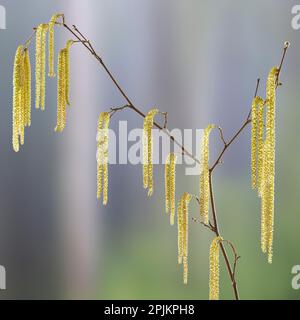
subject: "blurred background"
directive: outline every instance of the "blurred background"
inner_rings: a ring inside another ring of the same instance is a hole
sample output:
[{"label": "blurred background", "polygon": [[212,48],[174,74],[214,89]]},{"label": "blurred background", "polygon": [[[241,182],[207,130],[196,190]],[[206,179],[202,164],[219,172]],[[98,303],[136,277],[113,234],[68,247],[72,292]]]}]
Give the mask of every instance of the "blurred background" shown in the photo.
[{"label": "blurred background", "polygon": [[[163,165],[154,166],[155,193],[150,200],[142,187],[142,166],[124,165],[111,165],[109,175],[109,204],[105,209],[96,199],[96,126],[99,113],[110,107],[123,105],[124,101],[107,76],[88,52],[80,44],[71,48],[71,108],[68,113],[67,127],[62,134],[55,133],[56,115],[56,80],[47,79],[45,113],[32,109],[32,126],[26,130],[25,144],[17,155],[12,148],[12,74],[15,49],[32,33],[32,28],[42,22],[48,22],[53,13],[64,12],[68,23],[77,25],[91,41],[133,101],[145,112],[154,106],[169,113],[169,128],[203,128],[209,123],[220,124],[227,139],[239,127],[249,110],[257,78],[262,80],[259,94],[264,96],[266,78],[270,67],[279,64],[284,40],[292,42],[281,75],[282,86],[278,91],[277,126],[277,163],[274,262],[270,266],[260,249],[260,201],[250,186],[250,132],[248,128],[226,154],[223,165],[215,171],[214,186],[221,233],[235,244],[241,258],[238,265],[237,276],[241,299],[299,299],[300,292],[291,288],[291,270],[294,265],[300,264],[298,186],[300,176],[298,134],[300,111],[299,70],[300,32],[291,28],[291,9],[298,1],[254,0],[250,2],[227,0],[220,1],[174,0],[97,0],[33,1],[1,0],[0,4],[6,7],[7,30],[1,30],[0,79],[1,105],[0,116],[0,265],[5,266],[7,275],[7,291],[0,291],[0,299],[78,299],[208,299],[208,255],[212,234],[198,224],[190,223],[189,250],[190,273],[188,286],[182,285],[182,269],[177,263],[177,227],[170,227],[168,218],[164,211]],[[184,166],[178,166],[177,197],[183,192],[198,193],[198,176],[184,176]],[[130,110],[114,115],[111,127],[117,130],[119,120],[128,120],[128,130],[142,127],[142,119]],[[221,258],[221,299],[229,299],[233,297],[226,269]],[[64,45],[70,35],[63,29],[56,27],[56,50]],[[211,160],[221,148],[217,132],[211,134]],[[191,217],[198,217],[198,209],[194,203],[191,207]],[[31,46],[31,63],[34,68],[34,41]]]}]

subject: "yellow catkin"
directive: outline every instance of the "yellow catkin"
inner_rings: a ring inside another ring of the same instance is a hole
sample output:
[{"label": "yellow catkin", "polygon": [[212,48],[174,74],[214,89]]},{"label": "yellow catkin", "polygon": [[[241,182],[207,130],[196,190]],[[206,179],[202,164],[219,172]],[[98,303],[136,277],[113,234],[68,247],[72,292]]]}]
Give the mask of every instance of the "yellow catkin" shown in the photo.
[{"label": "yellow catkin", "polygon": [[20,71],[21,69],[21,76],[19,94],[20,111],[19,126],[19,130],[20,144],[22,145],[24,144],[25,124],[25,118],[26,88],[26,80],[25,63],[25,59],[26,55],[25,52],[27,49],[25,47],[22,51],[21,60]]},{"label": "yellow catkin", "polygon": [[261,248],[263,253],[267,253],[267,239],[268,235],[267,218],[267,208],[266,206],[268,202],[268,198],[269,194],[267,188],[267,156],[266,158],[267,152],[267,147],[266,142],[263,143],[263,146],[262,155],[263,153],[262,162],[261,182],[260,186],[261,198]]},{"label": "yellow catkin", "polygon": [[101,113],[98,120],[97,129],[97,198],[100,199],[103,189],[103,150],[101,139],[103,139],[102,134],[103,126],[105,115],[105,113]]},{"label": "yellow catkin", "polygon": [[264,150],[265,154],[265,159],[264,178],[262,193],[262,215],[265,219],[265,248],[268,255],[268,262],[272,264],[273,250],[273,240],[274,218],[274,204],[275,182],[275,117],[276,95],[276,84],[279,70],[276,66],[270,70],[267,82],[266,102],[267,106],[266,119],[266,138]]},{"label": "yellow catkin", "polygon": [[19,136],[20,125],[21,103],[20,99],[21,95],[21,84],[22,64],[21,59],[22,61],[22,56],[23,46],[19,46],[16,51],[14,63],[13,82],[13,136],[12,140],[13,146],[14,151],[17,152],[19,151]]},{"label": "yellow catkin", "polygon": [[59,13],[52,16],[50,21],[49,24],[49,34],[48,59],[48,66],[49,70],[48,75],[50,77],[55,77],[54,66],[54,27],[59,17],[63,16],[63,15]]},{"label": "yellow catkin", "polygon": [[66,67],[65,58],[65,49],[61,49],[59,53],[58,60],[58,69],[57,90],[57,124],[55,128],[55,131],[60,132],[62,132],[65,127],[66,111],[66,101],[65,96],[66,98],[65,87],[66,82],[65,79],[65,65]]},{"label": "yellow catkin", "polygon": [[59,132],[63,131],[66,125],[66,108],[69,104],[70,72],[70,48],[74,41],[72,40],[68,40],[65,48],[61,49],[59,53],[58,60],[58,65],[57,94],[57,125],[55,131]]},{"label": "yellow catkin", "polygon": [[37,109],[41,108],[41,110],[45,110],[45,82],[46,60],[46,37],[48,28],[48,24],[40,24],[37,29],[36,34],[36,102],[35,104]]},{"label": "yellow catkin", "polygon": [[41,84],[41,49],[42,29],[42,24],[41,24],[37,27],[36,34],[36,42],[35,61],[35,83],[36,81],[35,90],[35,95],[36,93],[35,101],[35,105],[37,109],[40,107]]},{"label": "yellow catkin", "polygon": [[13,139],[12,137],[13,147],[14,151],[19,152],[19,144],[24,145],[24,135],[25,127],[30,125],[31,94],[31,73],[30,66],[29,51],[27,47],[19,46],[16,52],[14,64],[13,85]]},{"label": "yellow catkin", "polygon": [[25,122],[25,126],[30,126],[31,124],[31,66],[30,59],[29,50],[26,48],[24,52],[24,71],[25,77],[24,75],[25,83],[25,89],[24,106],[25,112],[24,110]]},{"label": "yellow catkin", "polygon": [[109,141],[109,130],[110,114],[107,112],[102,112],[99,117],[98,123],[97,134],[97,198],[101,199],[101,194],[103,194],[103,204],[106,205],[108,201],[108,159],[109,153],[108,155]]},{"label": "yellow catkin", "polygon": [[257,96],[253,99],[252,104],[251,119],[252,124],[251,145],[251,181],[252,187],[253,189],[257,188],[258,182],[258,154],[261,147],[262,136],[261,135],[263,128],[263,123],[264,122],[260,121],[264,119],[261,117],[261,112],[264,102],[262,98]]},{"label": "yellow catkin", "polygon": [[169,213],[170,211],[170,158],[171,154],[170,153],[167,157],[165,165],[165,209],[166,213]]},{"label": "yellow catkin", "polygon": [[150,110],[146,116],[144,120],[143,133],[143,185],[146,190],[148,187],[148,196],[151,196],[153,193],[153,170],[152,151],[152,147],[153,143],[152,138],[152,129],[153,125],[154,117],[158,112],[158,109],[154,108],[155,109]]},{"label": "yellow catkin", "polygon": [[170,215],[170,224],[172,225],[174,224],[175,210],[175,194],[176,182],[175,184],[176,176],[176,161],[177,157],[174,153],[170,153],[167,158],[165,166],[165,192],[166,212],[171,214]]},{"label": "yellow catkin", "polygon": [[202,152],[201,159],[200,184],[200,192],[199,196],[200,204],[200,215],[205,223],[207,224],[209,219],[209,202],[210,196],[209,173],[209,136],[211,131],[215,126],[211,124],[205,128],[203,137],[201,143],[201,148]]},{"label": "yellow catkin", "polygon": [[219,298],[219,245],[222,240],[222,238],[218,236],[214,239],[213,240],[210,247],[209,266],[210,275],[209,276],[209,299],[212,300],[218,300]]},{"label": "yellow catkin", "polygon": [[258,105],[257,118],[257,177],[256,186],[258,189],[258,193],[260,197],[261,193],[260,188],[261,184],[262,177],[263,157],[263,149],[264,129],[264,110],[265,102],[262,100],[260,100]]},{"label": "yellow catkin", "polygon": [[192,197],[189,193],[185,192],[181,197],[179,202],[178,209],[178,223],[177,221],[178,227],[178,262],[179,264],[183,264],[183,280],[184,284],[187,284],[188,278],[188,221],[189,203],[192,198]]},{"label": "yellow catkin", "polygon": [[42,34],[41,45],[41,99],[40,97],[41,110],[45,110],[45,104],[46,82],[46,40],[48,28],[48,26],[47,24],[43,24]]},{"label": "yellow catkin", "polygon": [[65,75],[66,81],[66,103],[69,107],[70,105],[70,101],[69,97],[70,93],[70,49],[71,45],[75,42],[72,40],[68,40],[66,46],[66,54],[66,67],[65,71],[66,77]]}]

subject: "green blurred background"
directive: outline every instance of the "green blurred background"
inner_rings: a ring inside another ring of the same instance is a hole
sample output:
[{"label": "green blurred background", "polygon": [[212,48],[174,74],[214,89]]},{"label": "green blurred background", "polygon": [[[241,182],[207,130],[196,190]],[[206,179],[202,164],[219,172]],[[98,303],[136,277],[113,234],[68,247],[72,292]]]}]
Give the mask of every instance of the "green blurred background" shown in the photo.
[{"label": "green blurred background", "polygon": [[[61,135],[54,132],[56,117],[56,81],[47,80],[47,99],[45,112],[33,110],[32,127],[26,131],[25,145],[18,155],[13,152],[11,142],[12,69],[16,47],[28,37],[33,27],[42,22],[48,22],[53,13],[64,12],[68,23],[77,25],[87,35],[134,102],[145,111],[155,105],[169,113],[169,127],[200,129],[211,123],[221,124],[226,138],[230,136],[242,122],[250,107],[257,77],[262,79],[260,94],[264,95],[266,77],[270,68],[279,63],[284,41],[288,39],[291,43],[281,77],[283,85],[278,91],[277,132],[277,163],[274,262],[270,266],[260,249],[260,202],[250,187],[250,133],[248,128],[224,158],[224,164],[216,170],[214,181],[219,222],[223,236],[233,242],[242,257],[238,263],[237,278],[241,299],[299,299],[300,292],[291,288],[291,268],[300,263],[299,245],[300,241],[299,228],[300,221],[298,205],[299,162],[298,131],[299,124],[300,32],[291,28],[291,9],[298,1],[254,0],[250,2],[227,0],[220,1],[174,0],[97,0],[33,1],[1,0],[7,11],[7,30],[1,30],[0,81],[1,102],[0,127],[1,160],[0,173],[0,264],[7,268],[7,291],[0,291],[0,299],[47,299],[208,299],[208,253],[212,235],[198,224],[190,223],[190,274],[188,287],[182,284],[182,269],[177,263],[177,229],[169,225],[164,209],[163,166],[155,166],[155,192],[152,198],[148,198],[142,187],[142,170],[140,166],[114,165],[110,167],[109,204],[105,209],[96,200],[96,124],[99,113],[111,106],[121,106],[124,101],[94,60],[80,45],[72,48],[71,95],[72,107],[68,114],[67,128]],[[198,193],[198,176],[185,176],[183,166],[178,166],[177,195],[184,191]],[[128,129],[142,126],[141,119],[128,110],[113,117],[112,128],[118,129],[118,120],[128,120]],[[233,295],[226,270],[221,259],[221,299],[231,299]],[[217,133],[211,135],[212,160],[221,148]],[[56,30],[57,50],[69,37],[65,30]],[[198,217],[198,208],[193,203],[190,217]],[[35,52],[31,48],[32,66]]]}]

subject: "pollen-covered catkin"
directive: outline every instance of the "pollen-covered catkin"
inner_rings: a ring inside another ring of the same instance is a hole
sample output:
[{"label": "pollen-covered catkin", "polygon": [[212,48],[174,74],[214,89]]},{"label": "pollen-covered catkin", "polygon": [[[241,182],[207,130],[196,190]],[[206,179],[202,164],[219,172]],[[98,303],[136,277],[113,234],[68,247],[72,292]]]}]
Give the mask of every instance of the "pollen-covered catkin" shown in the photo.
[{"label": "pollen-covered catkin", "polygon": [[12,136],[13,148],[15,152],[19,152],[19,144],[24,145],[24,135],[25,127],[30,126],[31,92],[31,74],[29,54],[28,48],[21,46],[20,45],[17,49],[14,62],[13,85],[13,132]]},{"label": "pollen-covered catkin", "polygon": [[260,189],[262,177],[263,157],[263,150],[264,130],[264,109],[265,103],[262,98],[259,102],[258,106],[257,117],[257,173],[256,186],[258,189],[258,193],[260,197],[261,194]]},{"label": "pollen-covered catkin", "polygon": [[23,46],[19,46],[16,51],[14,63],[13,82],[13,140],[12,138],[14,152],[18,152],[19,150],[19,138],[21,114],[21,85],[22,63],[22,56]]},{"label": "pollen-covered catkin", "polygon": [[257,188],[258,182],[259,160],[260,155],[257,155],[262,153],[259,151],[261,147],[263,127],[263,115],[261,111],[264,103],[263,99],[257,96],[252,100],[251,117],[252,123],[251,146],[251,183],[253,189]]},{"label": "pollen-covered catkin", "polygon": [[202,152],[201,159],[200,184],[199,198],[200,204],[200,216],[202,217],[203,221],[203,222],[207,224],[209,219],[209,202],[210,196],[209,173],[209,137],[211,130],[216,126],[211,124],[205,128],[201,143],[201,148]]},{"label": "pollen-covered catkin", "polygon": [[41,108],[41,110],[45,110],[45,83],[46,61],[46,37],[48,28],[48,24],[41,24],[37,27],[36,36],[36,107],[37,109]]},{"label": "pollen-covered catkin", "polygon": [[150,110],[146,116],[144,120],[143,133],[143,185],[146,190],[148,187],[148,196],[151,196],[153,193],[153,171],[152,148],[153,144],[152,137],[152,127],[153,129],[154,116],[158,113],[158,109],[154,108],[155,109]]},{"label": "pollen-covered catkin", "polygon": [[172,225],[174,224],[175,208],[175,190],[176,186],[175,182],[176,176],[176,161],[177,157],[174,153],[170,153],[167,158],[165,166],[165,200],[166,212],[170,214],[170,224]]},{"label": "pollen-covered catkin", "polygon": [[219,236],[214,239],[213,240],[210,247],[209,266],[210,275],[209,276],[209,299],[212,300],[218,300],[219,298],[219,247],[220,243],[223,239]]},{"label": "pollen-covered catkin", "polygon": [[107,112],[102,112],[99,117],[98,121],[97,134],[97,198],[101,199],[101,194],[103,194],[103,204],[106,205],[108,201],[108,159],[109,153],[108,155],[109,141],[109,130],[110,114]]},{"label": "pollen-covered catkin", "polygon": [[268,222],[267,215],[267,208],[268,198],[269,194],[267,189],[266,191],[267,185],[267,147],[266,140],[263,144],[263,148],[262,153],[263,154],[262,161],[262,166],[260,190],[261,194],[261,248],[263,253],[267,253],[267,245],[268,231],[267,220]]},{"label": "pollen-covered catkin", "polygon": [[45,104],[46,84],[46,40],[48,28],[48,25],[44,23],[42,31],[41,48],[41,99],[40,103],[41,105],[41,110],[45,110]]},{"label": "pollen-covered catkin", "polygon": [[169,213],[170,209],[170,155],[171,155],[170,153],[167,157],[165,165],[165,209],[166,213]]},{"label": "pollen-covered catkin", "polygon": [[69,99],[70,91],[70,51],[71,45],[75,42],[72,40],[68,40],[66,46],[66,64],[65,68],[66,86],[66,103],[69,107],[70,105],[70,97]]},{"label": "pollen-covered catkin", "polygon": [[36,81],[35,90],[35,96],[36,94],[35,101],[35,105],[37,109],[40,107],[41,84],[41,49],[42,29],[42,24],[41,24],[37,27],[36,34],[36,42],[35,61],[35,83]]},{"label": "pollen-covered catkin", "polygon": [[264,218],[264,226],[262,226],[262,240],[262,248],[268,255],[268,262],[272,264],[273,250],[273,240],[274,218],[274,204],[275,182],[275,117],[276,95],[276,89],[279,69],[275,67],[270,70],[267,82],[266,102],[267,106],[266,121],[266,138],[264,148],[264,163],[261,192],[262,202],[262,221]]},{"label": "pollen-covered catkin", "polygon": [[59,53],[58,60],[58,68],[57,91],[57,125],[54,131],[62,132],[66,125],[66,109],[69,104],[70,79],[70,48],[74,41],[69,39],[66,44],[65,48],[61,49]]},{"label": "pollen-covered catkin", "polygon": [[55,77],[54,66],[54,27],[59,17],[63,16],[64,15],[59,13],[52,16],[50,21],[49,24],[49,42],[48,51],[49,49],[48,56],[48,65],[49,69],[48,76],[51,77]]},{"label": "pollen-covered catkin", "polygon": [[56,131],[58,132],[62,132],[65,127],[66,121],[66,91],[65,93],[66,88],[65,83],[66,85],[65,74],[65,69],[66,65],[65,60],[66,55],[65,54],[65,49],[61,49],[59,53],[58,60],[58,69],[57,90],[57,124],[55,130]]},{"label": "pollen-covered catkin", "polygon": [[24,80],[25,86],[25,90],[24,88],[25,93],[24,102],[24,108],[25,108],[24,112],[25,122],[25,126],[30,126],[31,124],[31,68],[30,57],[28,48],[26,48],[24,52],[24,74],[25,82]]},{"label": "pollen-covered catkin", "polygon": [[187,284],[188,278],[188,222],[189,204],[192,197],[189,193],[185,192],[181,197],[179,201],[178,208],[178,223],[177,221],[178,227],[178,262],[179,264],[183,264],[183,280],[184,284]]}]

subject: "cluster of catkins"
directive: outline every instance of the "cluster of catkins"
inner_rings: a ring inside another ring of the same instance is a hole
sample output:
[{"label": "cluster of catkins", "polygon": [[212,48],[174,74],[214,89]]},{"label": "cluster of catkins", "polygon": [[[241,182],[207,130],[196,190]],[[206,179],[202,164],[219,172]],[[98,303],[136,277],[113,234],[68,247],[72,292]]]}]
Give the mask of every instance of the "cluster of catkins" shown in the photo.
[{"label": "cluster of catkins", "polygon": [[[13,85],[13,137],[12,139],[14,151],[19,152],[19,144],[24,145],[24,128],[31,125],[31,70],[29,52],[29,47],[30,40],[23,46],[19,46],[17,49],[14,62]],[[46,74],[46,58],[47,36],[48,33],[48,66],[49,68],[48,77],[55,77],[54,68],[54,27],[59,18],[63,16],[62,14],[54,14],[48,24],[40,24],[35,31],[36,46],[35,57],[35,105],[36,109],[45,110]],[[66,106],[70,105],[69,100],[70,74],[70,48],[74,41],[68,40],[65,48],[60,50],[58,58],[58,63],[57,67],[58,71],[57,102],[57,124],[54,131],[62,132],[66,124]]]},{"label": "cluster of catkins", "polygon": [[[98,122],[97,143],[97,197],[100,198],[103,193],[103,204],[106,205],[108,197],[108,150],[109,128],[110,114],[107,112],[101,112]],[[178,246],[178,263],[183,265],[183,282],[187,285],[188,279],[188,232],[189,204],[194,196],[186,192],[180,198],[177,208]],[[143,134],[143,187],[148,190],[148,196],[152,195],[154,190],[153,179],[153,145],[152,132],[154,121],[154,117],[160,112],[155,108],[148,112],[144,119]],[[215,126],[210,124],[205,130],[201,142],[202,154],[201,161],[199,197],[200,207],[200,215],[204,223],[208,224],[210,194],[209,171],[209,135],[211,131]],[[165,210],[170,216],[170,224],[174,225],[175,220],[176,202],[175,190],[176,164],[177,157],[175,153],[170,153],[167,157],[165,165]],[[219,254],[218,247],[221,240],[219,236],[213,240],[210,252],[210,297],[213,299],[218,299],[219,277],[219,272],[218,259]]]},{"label": "cluster of catkins", "polygon": [[252,188],[258,190],[258,194],[261,199],[261,243],[262,251],[268,254],[268,262],[272,264],[273,247],[274,213],[275,172],[275,117],[276,95],[276,88],[278,84],[278,78],[279,68],[273,67],[269,74],[266,86],[266,101],[260,97],[254,97],[252,104],[252,127],[251,150],[251,154]]}]

